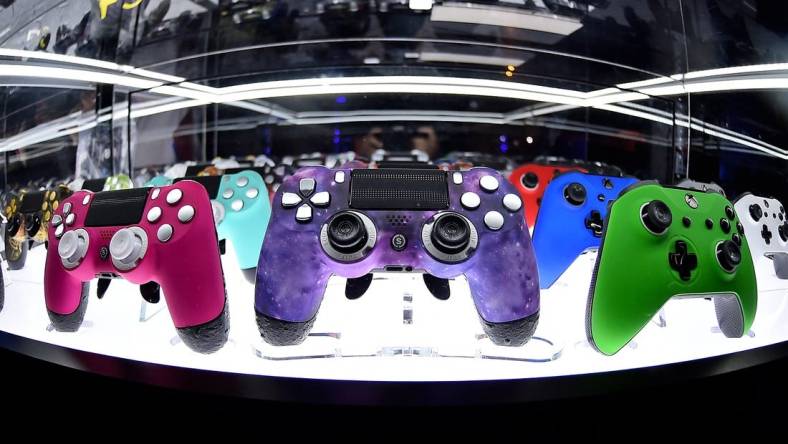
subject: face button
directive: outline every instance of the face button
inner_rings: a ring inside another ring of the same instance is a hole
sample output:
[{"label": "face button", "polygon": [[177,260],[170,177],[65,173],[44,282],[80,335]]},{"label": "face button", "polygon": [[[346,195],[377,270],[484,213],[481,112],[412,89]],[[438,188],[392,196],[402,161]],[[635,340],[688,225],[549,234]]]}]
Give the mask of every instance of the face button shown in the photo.
[{"label": "face button", "polygon": [[705,220],[705,224],[708,229],[712,229],[714,225],[714,223],[712,219],[708,218]]},{"label": "face button", "polygon": [[367,233],[363,222],[359,216],[350,212],[344,212],[336,215],[329,221],[327,231],[329,244],[336,250],[342,253],[347,254],[355,253],[361,250],[365,245],[367,241]]},{"label": "face button", "polygon": [[760,206],[756,204],[752,204],[749,208],[749,212],[754,221],[758,222],[761,218],[763,215],[763,211]]},{"label": "face button", "polygon": [[764,199],[764,204],[767,209],[770,207],[768,206],[770,206],[768,201]]},{"label": "face button", "polygon": [[689,228],[691,225],[691,220],[689,217],[685,216],[682,218],[682,222],[685,227]]},{"label": "face button", "polygon": [[496,211],[490,211],[485,214],[484,218],[484,222],[487,227],[491,230],[496,231],[500,229],[504,223],[504,218],[502,214]]},{"label": "face button", "polygon": [[669,207],[663,202],[659,200],[653,200],[644,206],[641,211],[641,219],[645,227],[654,234],[659,235],[663,234],[668,229],[672,222],[672,213]]},{"label": "face button", "polygon": [[58,253],[64,266],[67,268],[75,268],[85,256],[88,246],[86,237],[80,233],[78,233],[79,230],[66,232],[60,241],[58,248]]},{"label": "face button", "polygon": [[160,189],[158,188],[154,188],[151,194],[151,199],[153,200],[157,199],[160,193]]},{"label": "face button", "polygon": [[323,191],[315,194],[310,200],[315,206],[322,207],[328,206],[330,203],[330,195],[327,191]]},{"label": "face button", "polygon": [[335,174],[334,181],[337,183],[343,183],[345,180],[345,172],[343,171],[336,171]]},{"label": "face button", "polygon": [[741,261],[741,252],[739,246],[734,242],[730,240],[727,240],[720,243],[717,247],[717,258],[721,267],[728,272],[733,272],[740,263]]},{"label": "face button", "polygon": [[724,218],[722,218],[719,223],[722,230],[725,234],[731,233],[730,232],[731,227],[728,220]]},{"label": "face button", "polygon": [[463,178],[462,173],[458,172],[454,172],[452,175],[454,184],[459,185],[463,183]]},{"label": "face button", "polygon": [[593,210],[590,215],[586,217],[584,222],[587,229],[591,230],[593,235],[596,237],[601,237],[603,230],[603,220],[599,211]]},{"label": "face button", "polygon": [[737,245],[741,246],[742,242],[741,240],[741,236],[737,233],[734,233],[732,237],[732,239]]},{"label": "face button", "polygon": [[761,235],[767,245],[769,245],[773,236],[767,225],[764,224],[761,231]]},{"label": "face button", "polygon": [[735,213],[732,207],[730,206],[726,206],[725,209],[725,213],[727,218],[732,220],[735,219]]},{"label": "face button", "polygon": [[59,215],[55,215],[52,219],[52,226],[56,227],[62,223],[62,217]]},{"label": "face button", "polygon": [[479,196],[475,193],[471,192],[465,192],[461,197],[461,203],[463,207],[469,210],[473,210],[479,207],[481,201]]},{"label": "face button", "polygon": [[575,182],[568,185],[564,190],[564,198],[571,204],[577,206],[581,205],[585,202],[586,196],[586,191],[585,187],[581,184]]},{"label": "face button", "polygon": [[63,234],[64,230],[64,225],[58,225],[55,230],[55,234],[56,238],[60,238]]},{"label": "face button", "polygon": [[185,205],[179,209],[177,214],[178,220],[182,223],[187,223],[192,220],[195,214],[195,208],[190,205]]},{"label": "face button", "polygon": [[148,212],[146,217],[148,221],[148,222],[153,223],[157,222],[161,216],[162,212],[160,208],[158,207],[152,207]]},{"label": "face button", "polygon": [[609,190],[613,188],[613,184],[611,180],[607,178],[606,178],[604,179],[603,180],[603,184],[604,188]]},{"label": "face button", "polygon": [[84,205],[87,205],[89,203],[90,199],[90,195],[88,194],[86,195],[85,195],[82,201],[83,206]]},{"label": "face button", "polygon": [[301,202],[301,198],[297,194],[293,193],[285,192],[282,196],[282,206],[285,208],[291,208],[297,206]]},{"label": "face button", "polygon": [[497,190],[499,186],[498,180],[494,176],[485,175],[480,180],[480,185],[482,189],[488,192],[493,192]]},{"label": "face button", "polygon": [[680,278],[685,281],[690,280],[691,272],[698,266],[697,254],[689,253],[687,243],[679,240],[675,242],[674,251],[668,254],[669,262],[671,268],[679,273]]},{"label": "face button", "polygon": [[306,204],[302,204],[298,209],[295,217],[298,222],[304,223],[309,222],[312,218],[312,210],[310,206]]},{"label": "face button", "polygon": [[179,189],[173,189],[168,192],[168,193],[166,197],[166,200],[168,204],[173,205],[177,204],[181,199],[183,194],[181,190]]},{"label": "face button", "polygon": [[138,236],[136,232],[127,228],[120,230],[113,235],[109,245],[109,252],[116,267],[123,270],[127,270],[134,267],[144,254],[144,247],[143,240]]},{"label": "face button", "polygon": [[272,175],[267,175],[264,180],[266,184],[271,185],[275,181],[275,177]]},{"label": "face button", "polygon": [[741,222],[737,222],[736,226],[737,230],[740,235],[743,235],[744,233],[743,224],[742,226]]},{"label": "face button", "polygon": [[252,187],[246,191],[246,197],[250,199],[256,199],[259,194],[259,190],[256,188]]},{"label": "face button", "polygon": [[247,186],[249,181],[247,177],[243,176],[241,176],[236,180],[236,184],[237,186],[242,188],[246,186]]},{"label": "face button", "polygon": [[239,199],[237,199],[231,203],[231,206],[232,210],[237,211],[235,212],[239,211],[243,209],[244,205],[243,201]]},{"label": "face button", "polygon": [[531,172],[527,172],[522,178],[522,183],[526,188],[533,189],[537,187],[539,182],[539,178],[535,173]]},{"label": "face button", "polygon": [[517,211],[522,207],[522,202],[519,196],[514,194],[510,193],[504,196],[503,200],[503,204],[508,210],[512,212]]},{"label": "face button", "polygon": [[699,204],[696,198],[691,194],[686,194],[685,197],[685,202],[689,207],[693,209],[697,209],[699,205]]},{"label": "face button", "polygon": [[234,193],[235,192],[231,189],[227,189],[222,193],[222,197],[225,199],[230,199],[233,197]]},{"label": "face button", "polygon": [[73,225],[73,224],[75,220],[75,216],[72,212],[70,215],[69,213],[65,220],[66,221],[66,225],[70,225],[69,226]]},{"label": "face button", "polygon": [[173,227],[168,224],[162,224],[157,231],[157,237],[160,242],[166,242],[170,240],[173,234]]},{"label": "face button", "polygon": [[407,239],[405,235],[401,234],[395,234],[391,239],[391,244],[392,248],[396,251],[401,251],[405,249],[407,245]]},{"label": "face button", "polygon": [[69,203],[65,203],[63,207],[63,213],[64,215],[68,215],[70,213],[72,206],[70,202]]},{"label": "face button", "polygon": [[316,185],[316,181],[312,178],[304,178],[299,181],[299,191],[303,197],[308,197],[314,192]]},{"label": "face button", "polygon": [[465,219],[457,214],[449,213],[442,215],[435,221],[431,235],[432,242],[438,250],[447,254],[455,254],[460,252],[465,249],[470,241],[471,233],[470,227]]}]

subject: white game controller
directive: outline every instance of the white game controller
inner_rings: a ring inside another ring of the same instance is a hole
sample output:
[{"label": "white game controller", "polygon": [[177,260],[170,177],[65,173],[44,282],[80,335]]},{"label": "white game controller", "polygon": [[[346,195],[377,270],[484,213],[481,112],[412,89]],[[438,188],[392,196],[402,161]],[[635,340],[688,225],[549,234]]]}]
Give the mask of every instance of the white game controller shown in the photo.
[{"label": "white game controller", "polygon": [[746,192],[734,202],[734,208],[740,219],[756,268],[759,290],[768,290],[775,286],[782,288],[788,288],[788,216],[783,205],[776,199],[757,196]]}]

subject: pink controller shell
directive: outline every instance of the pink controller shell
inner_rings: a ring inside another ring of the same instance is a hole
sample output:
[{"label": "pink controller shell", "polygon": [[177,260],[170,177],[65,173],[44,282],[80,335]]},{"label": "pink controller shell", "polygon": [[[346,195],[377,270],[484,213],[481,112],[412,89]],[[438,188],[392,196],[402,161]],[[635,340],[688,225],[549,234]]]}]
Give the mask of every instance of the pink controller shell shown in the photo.
[{"label": "pink controller shell", "polygon": [[[223,273],[210,200],[203,186],[193,181],[183,181],[173,185],[161,187],[156,199],[152,198],[155,188],[149,189],[144,210],[137,224],[127,225],[139,227],[145,231],[148,239],[147,251],[136,267],[129,271],[119,271],[108,256],[102,260],[99,253],[102,246],[107,248],[114,233],[128,226],[84,227],[85,220],[94,193],[85,190],[77,192],[61,203],[55,213],[63,218],[62,224],[66,225],[63,210],[69,202],[75,218],[72,224],[65,226],[64,232],[81,228],[87,231],[89,240],[86,256],[79,265],[69,271],[64,267],[58,254],[59,240],[56,236],[54,227],[50,227],[48,237],[49,243],[45,267],[44,286],[46,305],[49,311],[63,315],[73,314],[79,306],[82,284],[95,278],[97,273],[106,272],[116,273],[124,279],[135,284],[142,284],[152,281],[159,283],[175,326],[179,328],[200,325],[216,319],[222,312],[226,303]],[[191,205],[195,210],[194,217],[186,224],[178,220],[178,209],[185,205]],[[171,224],[174,232],[168,242],[159,242],[156,231],[162,224]],[[176,204],[171,205],[166,202],[167,192],[179,188],[184,195]],[[157,222],[149,223],[146,215],[153,206],[161,207],[162,213]]]}]

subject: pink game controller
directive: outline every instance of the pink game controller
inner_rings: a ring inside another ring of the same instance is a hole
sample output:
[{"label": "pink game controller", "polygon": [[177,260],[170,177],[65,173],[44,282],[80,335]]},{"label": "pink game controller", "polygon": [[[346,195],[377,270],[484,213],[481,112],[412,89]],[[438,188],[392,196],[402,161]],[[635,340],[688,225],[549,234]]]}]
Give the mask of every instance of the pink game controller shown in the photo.
[{"label": "pink game controller", "polygon": [[44,279],[44,289],[47,309],[54,328],[59,331],[77,331],[82,323],[87,306],[90,281],[98,276],[120,277],[135,284],[144,284],[153,281],[160,284],[174,324],[183,342],[193,350],[203,353],[214,353],[226,343],[229,329],[223,273],[210,200],[204,187],[194,181],[183,181],[173,185],[156,188],[143,188],[101,192],[79,191],[61,203],[52,219],[48,237],[49,242]]}]

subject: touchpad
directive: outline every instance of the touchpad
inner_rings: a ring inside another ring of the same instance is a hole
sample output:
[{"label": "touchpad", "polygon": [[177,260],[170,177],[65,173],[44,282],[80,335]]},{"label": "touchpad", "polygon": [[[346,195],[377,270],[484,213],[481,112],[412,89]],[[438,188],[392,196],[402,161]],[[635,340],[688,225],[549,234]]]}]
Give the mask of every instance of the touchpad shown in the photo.
[{"label": "touchpad", "polygon": [[85,226],[90,227],[113,226],[119,226],[132,225],[137,223],[141,220],[150,188],[138,188],[134,189],[100,192],[96,193],[92,199],[85,221]]},{"label": "touchpad", "polygon": [[350,189],[350,207],[356,209],[379,210],[434,210],[447,209],[449,205],[447,178],[446,172],[441,170],[407,169],[361,169],[352,171]]}]

